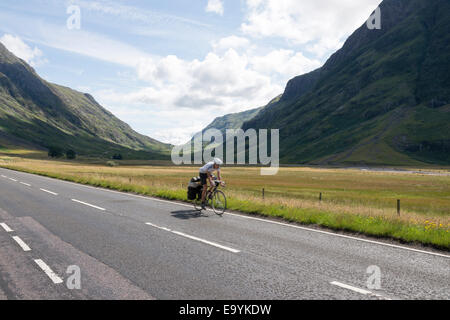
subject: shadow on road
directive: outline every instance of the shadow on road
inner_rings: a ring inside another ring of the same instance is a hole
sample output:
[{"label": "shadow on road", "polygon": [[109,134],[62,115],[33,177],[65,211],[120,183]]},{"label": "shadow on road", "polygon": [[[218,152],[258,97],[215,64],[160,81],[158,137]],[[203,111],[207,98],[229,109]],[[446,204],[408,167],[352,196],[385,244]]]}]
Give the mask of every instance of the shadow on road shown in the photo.
[{"label": "shadow on road", "polygon": [[207,217],[200,212],[196,210],[190,209],[192,210],[187,210],[175,211],[171,212],[172,216],[179,219],[185,220],[198,218],[203,217]]}]

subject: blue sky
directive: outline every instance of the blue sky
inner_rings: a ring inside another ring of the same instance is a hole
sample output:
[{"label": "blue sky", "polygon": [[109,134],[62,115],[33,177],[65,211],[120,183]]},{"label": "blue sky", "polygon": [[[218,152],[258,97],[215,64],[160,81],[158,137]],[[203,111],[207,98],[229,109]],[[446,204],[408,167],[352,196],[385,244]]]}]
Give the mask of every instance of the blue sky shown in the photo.
[{"label": "blue sky", "polygon": [[[202,0],[191,1],[171,0],[166,1],[110,0],[1,0],[0,5],[0,41],[17,55],[31,64],[44,79],[93,95],[102,105],[139,132],[164,141],[176,144],[185,142],[192,135],[208,124],[216,117],[265,105],[274,97],[282,93],[288,79],[320,67],[333,52],[340,48],[345,40],[357,27],[361,26],[381,1],[373,0]],[[66,24],[70,16],[66,11],[71,5],[80,8],[80,29],[69,29]]]}]

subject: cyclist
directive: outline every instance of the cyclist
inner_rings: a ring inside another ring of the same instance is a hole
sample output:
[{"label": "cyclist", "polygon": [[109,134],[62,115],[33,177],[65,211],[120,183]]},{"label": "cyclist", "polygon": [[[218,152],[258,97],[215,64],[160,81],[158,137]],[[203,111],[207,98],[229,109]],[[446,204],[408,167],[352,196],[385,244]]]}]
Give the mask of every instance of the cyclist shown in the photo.
[{"label": "cyclist", "polygon": [[213,172],[217,171],[217,173],[219,181],[221,180],[221,176],[220,167],[223,163],[223,161],[222,160],[218,158],[214,158],[214,160],[208,163],[201,168],[200,167],[200,172],[201,184],[203,188],[202,197],[202,209],[205,210],[206,208],[206,197],[208,189],[208,180],[210,183],[211,189],[212,189],[215,183],[213,179]]}]

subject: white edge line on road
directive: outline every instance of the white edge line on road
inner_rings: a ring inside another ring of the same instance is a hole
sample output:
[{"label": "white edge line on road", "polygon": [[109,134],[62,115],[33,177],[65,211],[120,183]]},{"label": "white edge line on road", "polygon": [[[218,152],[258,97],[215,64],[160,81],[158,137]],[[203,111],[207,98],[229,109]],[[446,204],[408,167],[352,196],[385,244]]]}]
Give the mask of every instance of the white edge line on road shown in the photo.
[{"label": "white edge line on road", "polygon": [[148,225],[158,229],[173,233],[174,234],[190,239],[196,241],[213,246],[236,254],[241,252],[242,251],[238,250],[228,247],[206,240],[196,237],[188,235],[184,233],[176,231],[166,228],[155,225],[151,223],[145,223]]},{"label": "white edge line on road", "polygon": [[20,182],[21,184],[27,186],[31,187],[31,184],[26,183],[24,182]]},{"label": "white edge line on road", "polygon": [[45,262],[40,259],[36,259],[35,262],[45,273],[53,282],[53,283],[58,284],[63,283],[63,281],[59,276],[55,274],[52,270]]},{"label": "white edge line on road", "polygon": [[5,223],[0,223],[0,226],[8,233],[13,232],[13,230]]},{"label": "white edge line on road", "polygon": [[106,211],[107,210],[101,207],[96,206],[82,201],[74,199],[70,199],[74,202],[75,202],[91,207],[102,211]]},{"label": "white edge line on road", "polygon": [[[450,255],[442,254],[429,251],[415,249],[403,246],[395,245],[377,241],[371,240],[350,236],[329,232],[285,223],[275,221],[267,219],[258,218],[245,215],[241,214],[237,214],[231,213],[226,212],[225,214],[242,218],[254,220],[283,226],[318,233],[354,240],[367,243],[389,247],[399,249],[435,256],[447,258],[450,258]],[[175,205],[192,208],[192,205],[185,204],[177,202],[159,199],[153,197],[149,197],[128,193],[112,190],[90,186],[69,181],[59,180],[59,179],[36,175],[24,172],[19,172],[26,175],[31,175],[47,179],[51,181],[56,181],[77,186],[103,191],[119,194],[124,196],[128,196],[154,201],[165,203],[169,203]],[[8,169],[2,168],[8,170]]]},{"label": "white edge line on road", "polygon": [[329,284],[336,286],[349,290],[365,295],[369,295],[373,296],[386,300],[392,300],[379,294],[374,293],[370,291],[356,287],[339,282],[335,281],[334,281]]},{"label": "white edge line on road", "polygon": [[31,251],[31,249],[21,238],[17,236],[13,236],[12,238],[14,239],[23,250],[23,251],[28,252],[26,251]]},{"label": "white edge line on road", "polygon": [[368,243],[385,246],[393,248],[401,249],[415,252],[420,253],[432,255],[446,258],[450,258],[450,255],[441,254],[433,252],[416,249],[406,247],[402,246],[385,243],[361,238],[344,235],[310,228],[274,221],[259,218],[251,217],[246,216],[237,214],[229,213],[225,213],[233,216],[243,217],[242,218],[254,220],[261,221],[268,223],[276,224],[293,228],[329,235],[358,241]]},{"label": "white edge line on road", "polygon": [[41,191],[51,194],[57,196],[58,194],[54,192],[44,189],[40,188]]}]

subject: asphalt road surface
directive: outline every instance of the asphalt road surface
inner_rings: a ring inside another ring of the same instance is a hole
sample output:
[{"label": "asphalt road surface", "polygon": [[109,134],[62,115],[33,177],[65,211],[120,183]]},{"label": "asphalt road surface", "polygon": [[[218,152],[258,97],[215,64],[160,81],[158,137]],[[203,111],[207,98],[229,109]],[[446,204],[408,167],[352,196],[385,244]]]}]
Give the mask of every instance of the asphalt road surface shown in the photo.
[{"label": "asphalt road surface", "polygon": [[0,169],[0,299],[235,299],[450,299],[450,253],[442,252],[332,233],[280,222],[230,213],[220,217],[210,212],[198,216],[189,205],[100,189],[4,169]]}]

